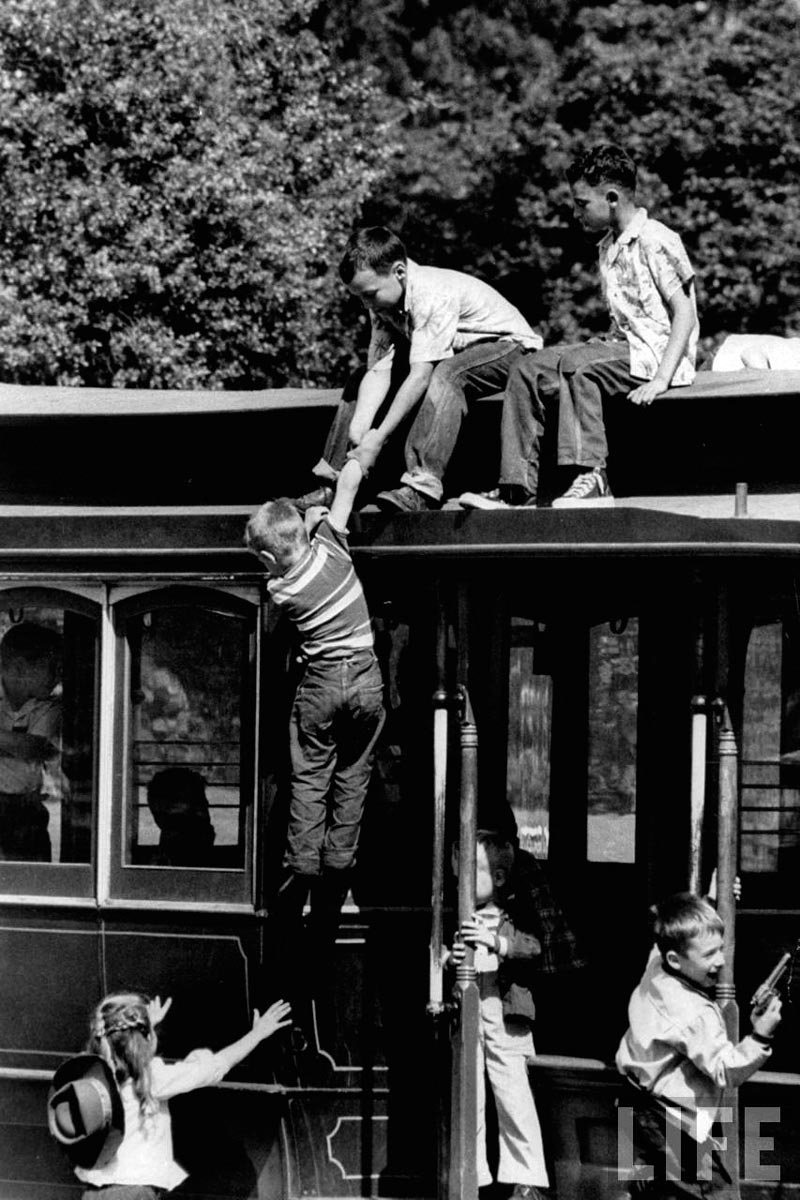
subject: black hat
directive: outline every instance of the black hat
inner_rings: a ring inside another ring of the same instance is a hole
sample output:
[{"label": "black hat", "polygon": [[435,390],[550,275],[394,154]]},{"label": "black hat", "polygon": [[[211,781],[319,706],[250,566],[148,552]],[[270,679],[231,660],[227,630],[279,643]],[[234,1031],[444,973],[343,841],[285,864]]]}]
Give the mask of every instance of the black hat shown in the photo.
[{"label": "black hat", "polygon": [[104,1166],[116,1153],[124,1134],[125,1124],[123,1103],[111,1068],[101,1056],[87,1053],[69,1058],[56,1070],[48,1096],[48,1124],[50,1132],[66,1149],[73,1164],[85,1168],[94,1168]]}]

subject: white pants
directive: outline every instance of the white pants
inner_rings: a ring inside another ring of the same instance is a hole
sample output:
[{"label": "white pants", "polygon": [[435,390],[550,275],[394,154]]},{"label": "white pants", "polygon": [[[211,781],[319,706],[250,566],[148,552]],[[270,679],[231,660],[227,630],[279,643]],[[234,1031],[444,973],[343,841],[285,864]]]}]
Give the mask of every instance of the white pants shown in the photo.
[{"label": "white pants", "polygon": [[501,999],[496,987],[486,978],[479,983],[482,992],[478,1050],[477,1125],[477,1167],[479,1188],[492,1183],[486,1152],[485,1088],[484,1069],[488,1074],[497,1109],[499,1137],[498,1183],[527,1184],[542,1187],[549,1187],[540,1125],[527,1073],[527,1058],[534,1054],[533,1038],[526,1023],[504,1022]]}]

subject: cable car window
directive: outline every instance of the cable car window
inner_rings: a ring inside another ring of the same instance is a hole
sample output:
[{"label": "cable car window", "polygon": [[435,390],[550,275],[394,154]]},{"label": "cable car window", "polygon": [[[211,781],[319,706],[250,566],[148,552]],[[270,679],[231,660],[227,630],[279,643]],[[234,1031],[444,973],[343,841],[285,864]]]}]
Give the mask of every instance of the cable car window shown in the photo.
[{"label": "cable car window", "polygon": [[[90,886],[88,867],[92,859],[95,764],[96,688],[100,605],[52,588],[10,588],[0,592],[0,890],[33,893],[39,890],[71,892],[81,874]],[[48,877],[46,867],[86,864],[82,873],[64,871]]]},{"label": "cable car window", "polygon": [[[196,872],[243,872],[250,859],[254,778],[255,606],[201,589],[173,588],[120,605],[127,653],[127,700],[124,719],[125,769],[120,842],[122,868],[146,868],[150,883],[135,884],[129,879],[121,885],[125,893],[168,895],[196,898]],[[209,887],[219,899],[246,900],[242,884],[232,883],[226,898],[224,884],[209,882]],[[163,878],[153,881],[152,870],[163,870]]]},{"label": "cable car window", "polygon": [[541,859],[548,858],[550,827],[549,813],[553,692],[553,680],[547,666],[546,631],[535,621],[518,617],[512,617],[509,656],[509,702],[507,760],[507,793],[517,825],[520,847]]},{"label": "cable car window", "polygon": [[740,871],[758,874],[766,883],[770,875],[785,886],[786,896],[796,908],[796,896],[792,896],[800,854],[800,653],[798,621],[793,617],[789,620],[777,619],[756,625],[751,631],[747,647],[742,730]]},{"label": "cable car window", "polygon": [[242,866],[241,739],[242,679],[247,647],[243,644],[241,620],[226,614],[180,608],[155,610],[136,617],[129,625],[132,658],[131,753],[132,795],[128,832],[128,861],[168,866],[211,866],[222,856],[227,865]]},{"label": "cable car window", "polygon": [[590,630],[589,651],[587,827],[587,858],[591,862],[634,863],[635,858],[636,781],[638,698],[639,626],[636,617],[625,621],[595,626]]}]

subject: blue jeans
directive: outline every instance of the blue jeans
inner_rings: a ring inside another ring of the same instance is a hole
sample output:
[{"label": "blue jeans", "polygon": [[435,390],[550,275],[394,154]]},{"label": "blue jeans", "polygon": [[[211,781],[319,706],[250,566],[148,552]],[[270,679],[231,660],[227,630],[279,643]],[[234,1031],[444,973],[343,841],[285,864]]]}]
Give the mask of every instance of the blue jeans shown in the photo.
[{"label": "blue jeans", "polygon": [[345,870],[354,864],[359,839],[362,815],[373,762],[375,746],[385,719],[382,676],[373,650],[363,650],[335,660],[309,661],[296,691],[290,722],[290,748],[292,768],[291,795],[286,864],[296,875],[318,876],[323,868]]},{"label": "blue jeans", "polygon": [[81,1200],[158,1200],[168,1194],[166,1189],[152,1185],[130,1184],[113,1184],[99,1187],[91,1187],[83,1192]]},{"label": "blue jeans", "polygon": [[[717,1151],[710,1141],[700,1145],[685,1131],[672,1130],[668,1136],[666,1111],[659,1102],[636,1089],[625,1087],[621,1103],[630,1104],[633,1110],[633,1130],[634,1150],[637,1164],[651,1167],[652,1179],[634,1181],[627,1186],[631,1197],[650,1197],[657,1200],[733,1200],[737,1193]],[[700,1162],[708,1178],[698,1178]]]},{"label": "blue jeans", "polygon": [[501,486],[515,486],[523,489],[533,498],[537,496],[541,447],[549,410],[553,411],[559,400],[559,364],[562,353],[569,347],[559,346],[536,351],[519,349],[508,361],[508,374],[504,390],[501,423],[501,460],[498,481]]},{"label": "blue jeans", "polygon": [[630,352],[626,341],[598,342],[577,346],[564,347],[559,364],[559,403],[558,464],[591,468],[605,467],[609,455],[603,409],[604,400],[622,396],[645,380],[634,378],[630,373]]},{"label": "blue jeans", "polygon": [[[468,406],[475,399],[501,392],[505,386],[510,359],[520,349],[516,343],[506,340],[489,340],[475,343],[436,364],[424,396],[408,431],[405,446],[405,472],[400,481],[437,501],[443,498],[443,478],[453,453]],[[344,463],[349,447],[348,435],[355,408],[359,377],[350,380],[345,389],[327,439],[322,459],[313,470],[315,474],[326,480],[333,480]],[[402,377],[394,372],[388,404]]]}]

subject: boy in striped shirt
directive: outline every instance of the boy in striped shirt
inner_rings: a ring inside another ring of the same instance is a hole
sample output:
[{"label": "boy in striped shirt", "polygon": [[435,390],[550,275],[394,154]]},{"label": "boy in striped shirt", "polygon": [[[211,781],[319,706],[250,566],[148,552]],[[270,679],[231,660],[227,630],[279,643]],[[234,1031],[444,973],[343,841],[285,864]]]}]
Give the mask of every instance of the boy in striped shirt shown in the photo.
[{"label": "boy in striped shirt", "polygon": [[347,541],[347,523],[363,473],[357,461],[351,458],[340,471],[331,509],[309,509],[305,519],[287,498],[266,502],[250,517],[245,534],[245,545],[260,558],[270,575],[268,590],[272,600],[297,627],[304,670],[295,695],[290,719],[291,799],[285,864],[291,873],[278,904],[284,913],[300,914],[312,883],[312,911],[325,922],[326,938],[347,892],[347,873],[355,860],[375,746],[385,719],[382,677],[375,654],[371,620],[361,584],[354,569]]}]

